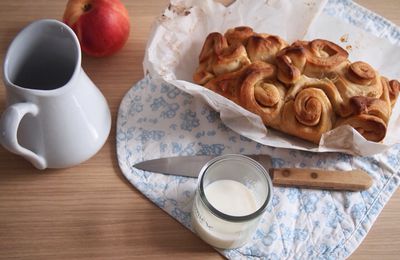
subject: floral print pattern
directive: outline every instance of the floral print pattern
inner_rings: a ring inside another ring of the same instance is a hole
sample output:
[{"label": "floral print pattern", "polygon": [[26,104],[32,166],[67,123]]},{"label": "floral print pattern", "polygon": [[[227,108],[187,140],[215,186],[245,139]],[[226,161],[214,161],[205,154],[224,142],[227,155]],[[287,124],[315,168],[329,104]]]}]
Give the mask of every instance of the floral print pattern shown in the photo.
[{"label": "floral print pattern", "polygon": [[[136,163],[144,160],[172,156],[199,155],[219,155],[229,153],[256,154],[268,154],[272,156],[273,167],[311,167],[332,170],[349,170],[358,168],[368,172],[375,182],[369,190],[360,192],[343,192],[274,187],[272,200],[251,240],[241,248],[221,251],[227,258],[236,259],[344,259],[354,251],[364,238],[386,203],[399,186],[400,180],[400,144],[394,146],[383,153],[368,157],[362,157],[339,153],[318,153],[270,147],[258,144],[232,131],[222,124],[218,114],[202,101],[194,98],[171,85],[156,82],[148,75],[128,91],[121,103],[118,115],[116,136],[118,161],[123,174],[135,187],[158,206],[191,230],[191,208],[197,179],[146,172],[131,167]],[[378,36],[387,38],[392,42],[400,42],[400,30],[388,21],[348,0],[329,0],[323,12],[360,27]]]}]

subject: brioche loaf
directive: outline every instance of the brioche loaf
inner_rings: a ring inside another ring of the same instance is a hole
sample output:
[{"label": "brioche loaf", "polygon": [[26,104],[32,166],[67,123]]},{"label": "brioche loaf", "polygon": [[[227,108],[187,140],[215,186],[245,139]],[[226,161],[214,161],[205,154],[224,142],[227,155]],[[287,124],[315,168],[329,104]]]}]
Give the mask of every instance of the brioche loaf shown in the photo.
[{"label": "brioche loaf", "polygon": [[249,27],[243,26],[227,30],[224,35],[215,32],[208,35],[199,56],[199,65],[193,76],[194,82],[207,88],[229,99],[250,111],[260,116],[265,125],[289,134],[318,144],[323,134],[337,127],[344,125],[350,125],[369,141],[378,142],[382,141],[386,134],[388,122],[394,105],[399,95],[400,83],[396,80],[389,80],[381,75],[367,63],[360,61],[352,62],[348,60],[348,52],[335,43],[322,39],[317,39],[310,41],[296,41],[290,45],[278,36],[255,32]]}]

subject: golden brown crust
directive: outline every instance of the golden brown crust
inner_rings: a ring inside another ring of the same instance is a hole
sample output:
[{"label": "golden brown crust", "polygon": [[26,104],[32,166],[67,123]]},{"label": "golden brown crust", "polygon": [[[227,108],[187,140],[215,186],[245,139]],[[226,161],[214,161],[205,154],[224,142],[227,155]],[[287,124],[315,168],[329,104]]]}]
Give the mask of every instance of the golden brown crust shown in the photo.
[{"label": "golden brown crust", "polygon": [[364,62],[359,61],[351,64],[348,68],[348,72],[347,76],[350,81],[357,84],[368,85],[370,85],[373,80],[377,77],[377,75],[374,69],[368,64]]},{"label": "golden brown crust", "polygon": [[396,102],[397,99],[399,95],[400,89],[400,82],[397,80],[392,80],[388,83],[389,88],[389,92],[391,104],[392,108]]},{"label": "golden brown crust", "polygon": [[278,53],[276,59],[276,63],[278,67],[278,79],[282,82],[286,84],[290,84],[294,83],[299,79],[303,72],[306,63],[306,59],[305,50],[303,46],[291,46],[285,48]]},{"label": "golden brown crust", "polygon": [[348,55],[347,51],[332,42],[325,40],[317,39],[309,42],[303,42],[299,41],[293,44],[298,44],[304,46],[306,51],[306,56],[307,62],[304,74],[310,77],[323,78],[328,73],[336,70],[347,61]]},{"label": "golden brown crust", "polygon": [[228,45],[225,37],[219,33],[215,32],[208,35],[203,46],[199,56],[199,62],[201,63],[209,59],[213,56],[218,54],[224,49],[228,47]]},{"label": "golden brown crust", "polygon": [[321,89],[313,88],[307,88],[300,91],[295,97],[295,98],[285,102],[282,110],[281,121],[282,121],[281,128],[284,132],[318,144],[323,133],[324,133],[332,129],[334,118],[334,114],[331,103],[325,93]]},{"label": "golden brown crust", "polygon": [[378,97],[358,96],[354,96],[349,99],[349,104],[352,111],[352,115],[348,117],[339,119],[336,127],[343,125],[350,125],[355,129],[365,138],[370,141],[379,142],[385,137],[391,112],[391,102],[389,94],[389,82],[385,78],[381,77],[382,85],[382,94]]},{"label": "golden brown crust", "polygon": [[245,68],[244,69],[237,71],[232,72],[223,74],[214,78],[203,86],[221,95],[238,104],[239,104],[239,98],[240,88],[242,81],[242,79]]},{"label": "golden brown crust", "polygon": [[345,118],[339,119],[335,127],[338,127],[344,125],[349,125],[359,132],[365,139],[375,142],[379,142],[383,140],[386,134],[387,129],[387,125],[383,120],[378,117],[372,115],[366,114],[358,114],[360,115],[355,115]]},{"label": "golden brown crust", "polygon": [[215,32],[208,35],[204,43],[201,51],[199,57],[199,65],[195,72],[193,76],[193,81],[198,84],[203,85],[207,83],[210,80],[215,77],[214,72],[213,74],[212,66],[215,61],[216,57],[222,52],[222,50],[228,47],[228,44],[224,36],[219,33]]},{"label": "golden brown crust", "polygon": [[282,84],[276,80],[276,70],[275,66],[266,63],[262,68],[258,68],[249,72],[243,80],[240,90],[240,105],[252,112],[258,114],[266,125],[276,128],[279,126],[280,120],[280,113],[284,102],[284,98],[286,90]]},{"label": "golden brown crust", "polygon": [[224,35],[226,38],[229,44],[229,45],[233,45],[240,44],[246,45],[248,38],[254,35],[254,31],[253,30],[251,27],[244,26],[240,26],[238,27],[237,27],[230,29],[227,30]]},{"label": "golden brown crust", "polygon": [[273,67],[269,64],[262,62],[256,62],[244,67],[239,70],[227,73],[222,74],[214,78],[203,86],[233,101],[238,104],[240,104],[240,100],[239,102],[241,88],[244,80],[248,75],[254,72],[262,70],[272,70],[273,72]]},{"label": "golden brown crust", "polygon": [[294,99],[298,92],[304,89],[309,88],[314,88],[322,90],[326,95],[329,99],[336,114],[341,115],[349,115],[352,111],[343,104],[345,104],[340,94],[333,83],[327,79],[322,79],[310,78],[306,76],[302,75],[300,78],[288,91],[285,98],[287,100]]},{"label": "golden brown crust", "polygon": [[384,100],[379,99],[360,96],[358,96],[350,98],[350,103],[353,109],[353,114],[367,114],[376,116],[380,118],[386,123],[388,122],[390,114],[390,108]]},{"label": "golden brown crust", "polygon": [[254,35],[249,37],[247,43],[246,48],[249,58],[252,62],[259,61],[263,61],[271,63],[274,63],[276,54],[285,47],[288,46],[286,42],[278,36],[272,35],[262,34],[264,35]]},{"label": "golden brown crust", "polygon": [[384,78],[372,67],[363,61],[349,62],[347,51],[334,43],[326,40],[320,39],[309,41],[297,41],[288,46],[284,40],[277,36],[255,32],[249,27],[243,26],[227,30],[226,34],[213,33],[207,37],[199,57],[199,65],[194,76],[194,81],[227,98],[250,111],[259,115],[263,121],[265,125],[315,143],[319,143],[321,136],[326,132],[336,127],[347,125],[352,126],[368,140],[378,142],[385,137],[392,109],[399,95],[400,89],[400,81]]},{"label": "golden brown crust", "polygon": [[210,33],[206,39],[199,56],[199,65],[193,77],[194,82],[201,85],[205,84],[216,76],[225,73],[227,73],[239,70],[244,66],[250,64],[245,47],[241,44],[233,45],[228,45],[226,38],[219,33]]},{"label": "golden brown crust", "polygon": [[[347,105],[349,100],[349,99],[356,96],[361,96],[378,98],[383,94],[383,89],[380,75],[370,66],[362,62],[357,62],[353,63],[349,63],[339,70],[338,71],[330,74],[330,79],[335,85]],[[353,71],[357,71],[360,66],[366,70],[364,74],[368,75],[367,77],[363,76],[363,73],[356,73]],[[336,74],[333,78],[332,74]]]},{"label": "golden brown crust", "polygon": [[232,72],[238,70],[247,65],[251,63],[247,56],[246,48],[242,45],[235,45],[224,49],[221,53],[217,55],[212,66],[212,70],[215,75],[219,75],[225,73]]},{"label": "golden brown crust", "polygon": [[318,79],[324,78],[328,74],[339,69],[346,64],[348,53],[339,46],[326,40],[317,39],[312,41],[297,41],[277,54],[277,64],[279,69],[278,76],[279,80],[287,84],[291,84],[296,82],[302,74],[311,77],[320,78]]}]

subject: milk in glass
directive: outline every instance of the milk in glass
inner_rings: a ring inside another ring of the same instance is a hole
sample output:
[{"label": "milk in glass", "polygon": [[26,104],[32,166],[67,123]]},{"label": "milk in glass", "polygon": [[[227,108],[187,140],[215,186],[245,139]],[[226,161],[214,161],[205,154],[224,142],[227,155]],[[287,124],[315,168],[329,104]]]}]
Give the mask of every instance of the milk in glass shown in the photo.
[{"label": "milk in glass", "polygon": [[241,247],[251,237],[257,226],[261,216],[269,202],[271,197],[271,182],[268,175],[263,167],[251,159],[247,157],[239,155],[226,155],[217,158],[208,163],[203,169],[200,175],[192,212],[192,220],[193,226],[197,234],[206,242],[215,247],[224,249]]}]

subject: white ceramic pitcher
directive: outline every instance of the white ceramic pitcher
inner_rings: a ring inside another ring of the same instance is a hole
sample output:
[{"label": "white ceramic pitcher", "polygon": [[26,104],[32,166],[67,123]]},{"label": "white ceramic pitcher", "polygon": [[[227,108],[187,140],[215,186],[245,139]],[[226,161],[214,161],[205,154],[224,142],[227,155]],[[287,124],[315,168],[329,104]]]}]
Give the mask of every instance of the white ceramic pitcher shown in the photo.
[{"label": "white ceramic pitcher", "polygon": [[54,20],[46,19],[35,21],[22,30],[12,42],[6,54],[4,65],[4,81],[6,89],[6,96],[7,107],[2,115],[0,123],[0,142],[6,149],[27,159],[38,169],[71,167],[88,159],[98,152],[105,142],[109,134],[111,125],[111,115],[105,98],[81,68],[81,52],[78,40],[73,31],[64,23]]}]

